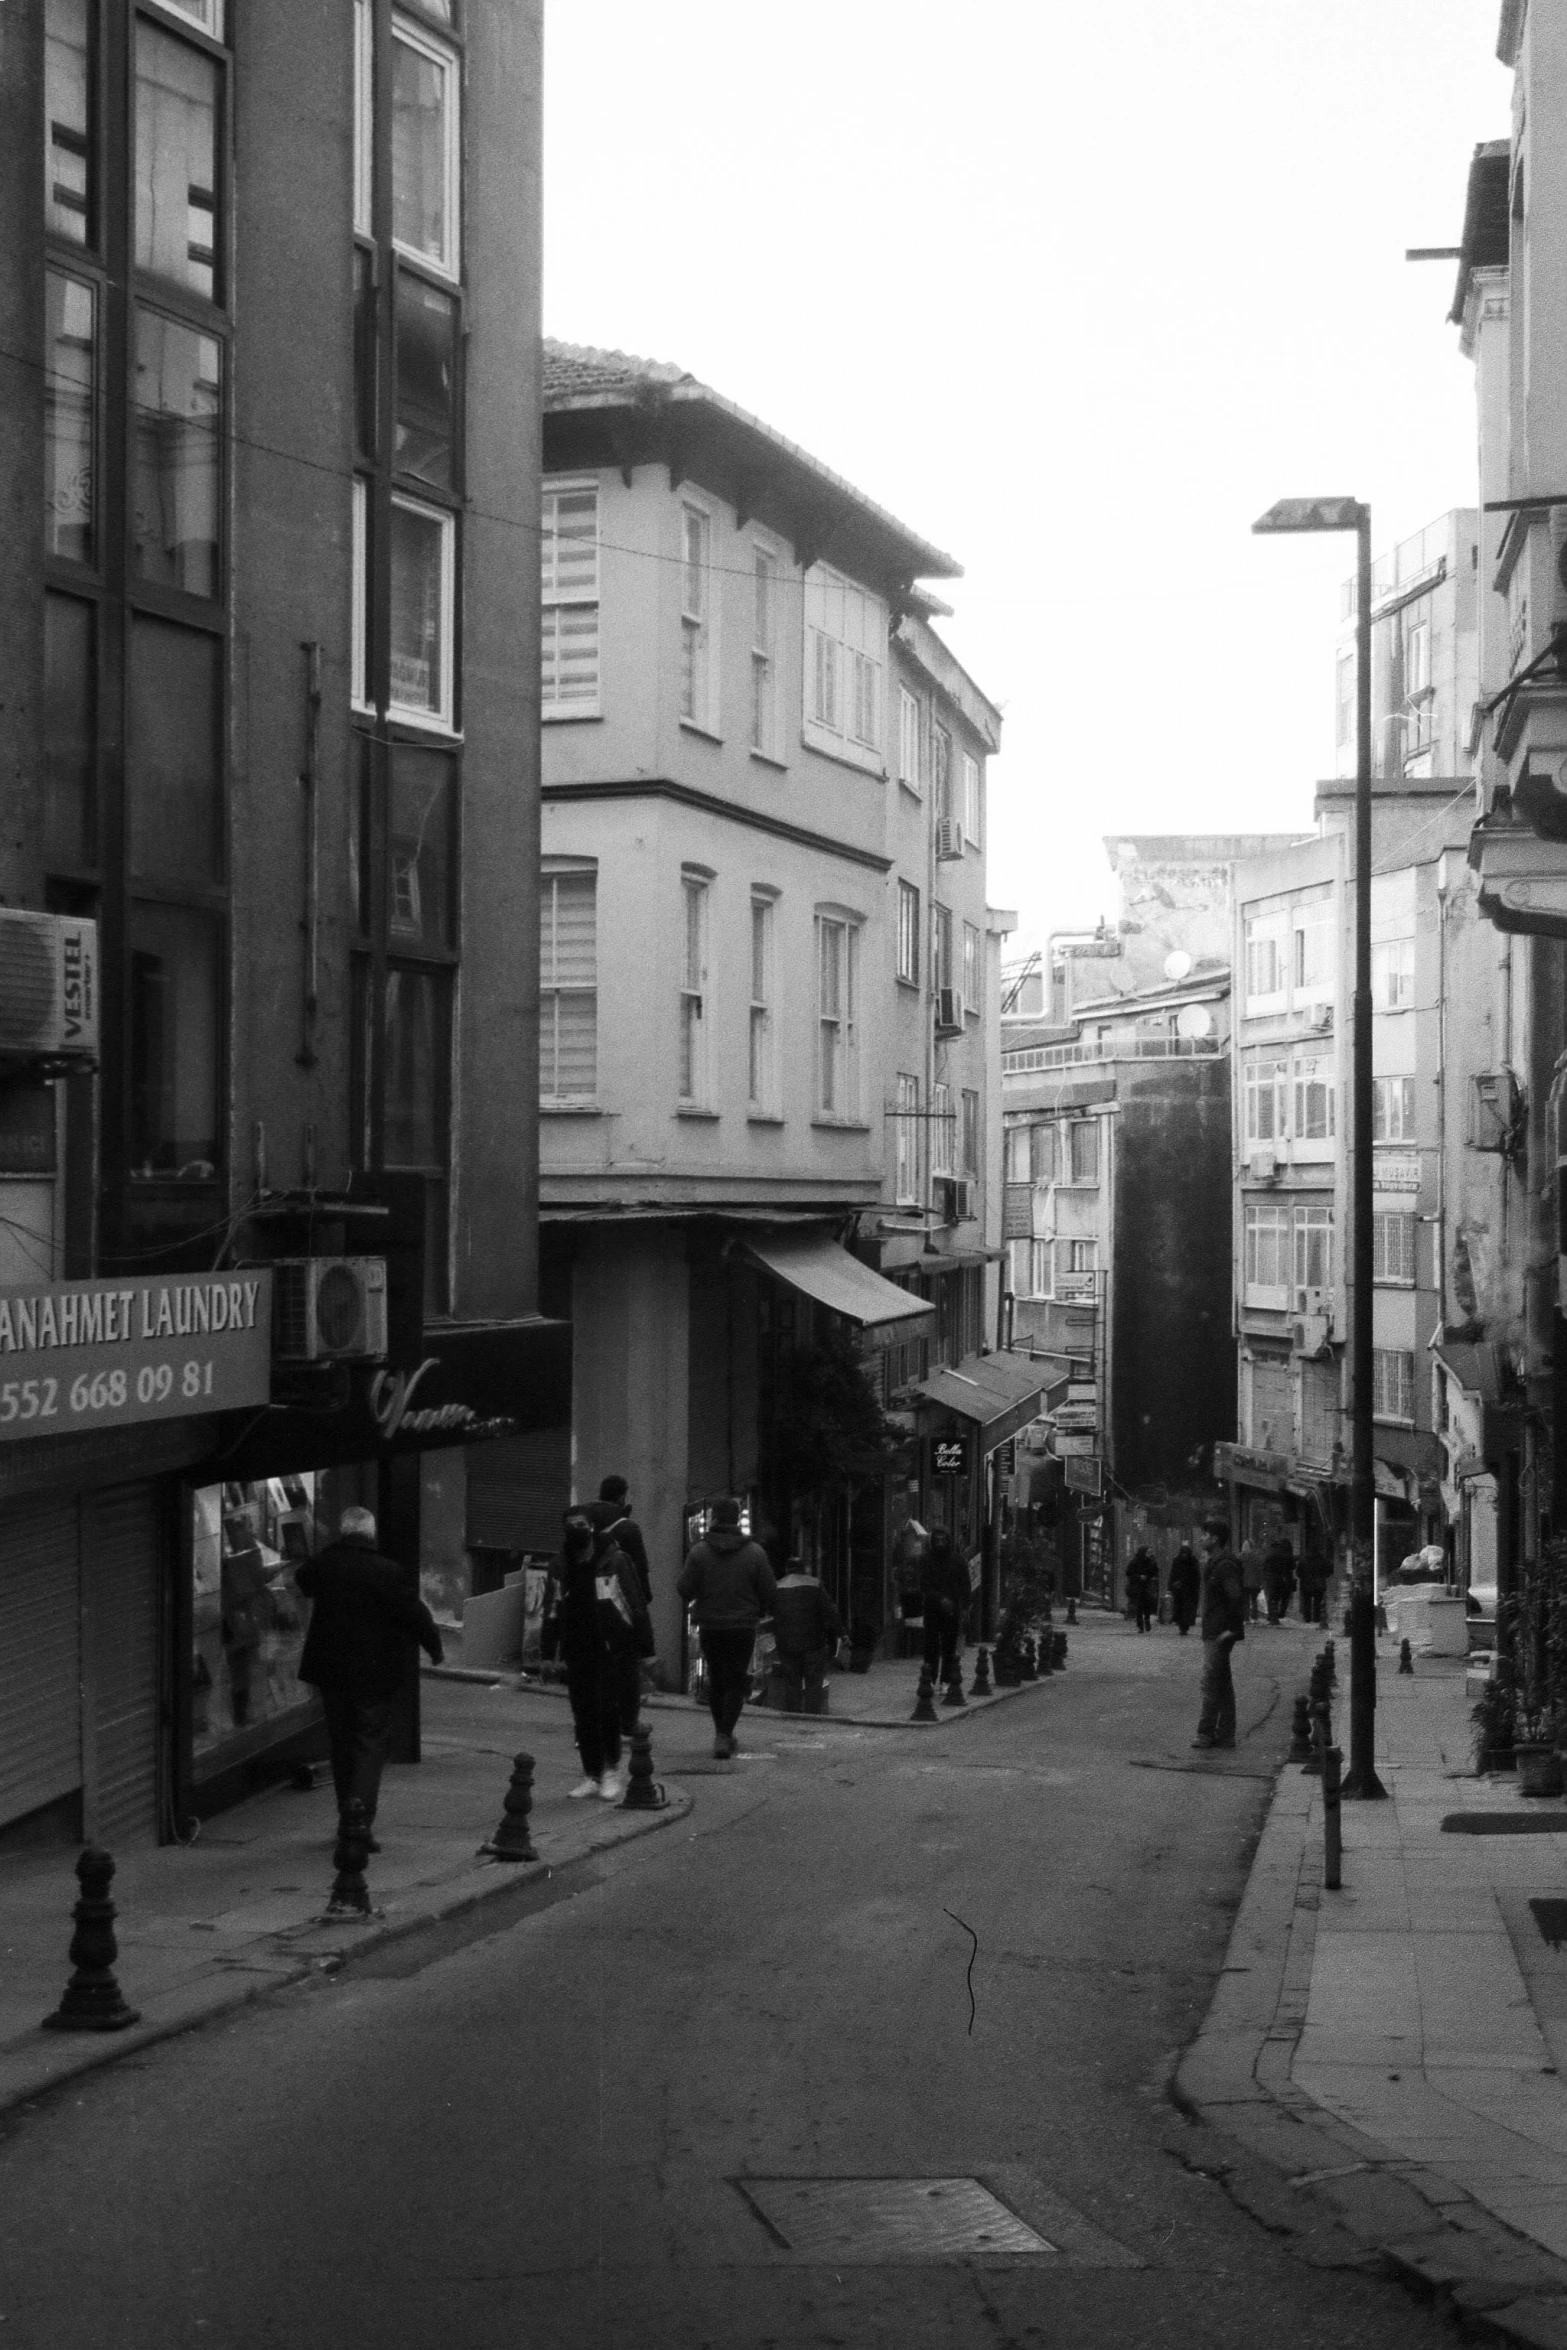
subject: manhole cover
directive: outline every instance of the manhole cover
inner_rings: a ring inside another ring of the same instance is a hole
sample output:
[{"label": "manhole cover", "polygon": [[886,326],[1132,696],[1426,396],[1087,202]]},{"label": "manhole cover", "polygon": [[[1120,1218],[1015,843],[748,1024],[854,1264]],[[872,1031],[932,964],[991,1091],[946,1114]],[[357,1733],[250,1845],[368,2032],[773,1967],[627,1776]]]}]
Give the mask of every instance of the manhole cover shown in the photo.
[{"label": "manhole cover", "polygon": [[1543,1938],[1551,1947],[1559,1949],[1567,1942],[1567,1898],[1531,1898],[1529,1905]]},{"label": "manhole cover", "polygon": [[1567,1808],[1555,1811],[1534,1813],[1465,1811],[1449,1814],[1442,1820],[1442,1832],[1483,1836],[1494,1836],[1567,1833]]},{"label": "manhole cover", "polygon": [[979,2254],[1051,2254],[1059,2250],[1014,2213],[974,2177],[929,2178],[746,2179],[737,2183],[771,2233],[789,2251],[823,2260],[877,2262],[902,2259],[935,2260]]}]

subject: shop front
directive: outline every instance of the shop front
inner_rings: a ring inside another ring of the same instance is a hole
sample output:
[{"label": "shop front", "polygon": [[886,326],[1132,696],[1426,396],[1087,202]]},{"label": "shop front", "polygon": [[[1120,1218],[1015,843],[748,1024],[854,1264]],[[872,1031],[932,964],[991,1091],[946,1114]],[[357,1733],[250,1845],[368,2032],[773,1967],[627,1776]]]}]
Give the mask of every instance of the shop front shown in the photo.
[{"label": "shop front", "polygon": [[1042,1366],[1026,1355],[998,1352],[967,1355],[958,1364],[933,1370],[913,1385],[917,1403],[914,1416],[927,1525],[945,1527],[969,1565],[972,1585],[982,1596],[981,1620],[983,1636],[994,1634],[999,1602],[999,1537],[1002,1509],[999,1451],[1038,1415],[1046,1381]]}]

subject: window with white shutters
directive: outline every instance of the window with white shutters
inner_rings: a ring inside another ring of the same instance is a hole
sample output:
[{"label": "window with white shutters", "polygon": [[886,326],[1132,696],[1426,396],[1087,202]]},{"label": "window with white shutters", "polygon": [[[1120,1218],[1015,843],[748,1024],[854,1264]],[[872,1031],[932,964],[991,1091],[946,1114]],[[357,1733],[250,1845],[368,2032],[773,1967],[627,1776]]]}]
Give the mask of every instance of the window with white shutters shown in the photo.
[{"label": "window with white shutters", "polygon": [[540,967],[540,1099],[547,1104],[592,1102],[597,1090],[596,1043],[597,1011],[596,970],[596,869],[590,865],[547,865],[541,875]]},{"label": "window with white shutters", "polygon": [[917,1204],[919,1196],[919,1122],[920,1081],[917,1075],[900,1072],[897,1077],[897,1094],[895,1196],[900,1203]]},{"label": "window with white shutters", "polygon": [[547,485],[542,500],[541,560],[542,572],[542,709],[545,717],[598,715],[600,698],[598,512],[598,491],[594,484]]},{"label": "window with white shutters", "polygon": [[803,719],[806,740],[817,748],[878,772],[882,771],[883,691],[888,626],[885,602],[820,563],[806,573],[804,592],[805,647]]}]

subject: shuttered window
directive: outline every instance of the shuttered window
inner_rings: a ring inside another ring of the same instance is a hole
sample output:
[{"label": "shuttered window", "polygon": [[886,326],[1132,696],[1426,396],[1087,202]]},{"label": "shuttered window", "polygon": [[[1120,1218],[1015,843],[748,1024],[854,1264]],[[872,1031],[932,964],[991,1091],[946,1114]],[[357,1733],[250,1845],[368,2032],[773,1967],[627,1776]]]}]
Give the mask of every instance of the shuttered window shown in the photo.
[{"label": "shuttered window", "polygon": [[76,1501],[40,1498],[13,1501],[0,1510],[0,1721],[0,1825],[17,1819],[77,1790],[82,1784],[80,1608]]},{"label": "shuttered window", "polygon": [[1286,1453],[1293,1452],[1293,1375],[1288,1357],[1255,1357],[1250,1367],[1250,1445],[1257,1449]]},{"label": "shuttered window", "polygon": [[600,690],[599,625],[598,494],[595,485],[547,488],[542,500],[541,581],[543,602],[541,695],[544,714],[592,715],[598,711]]},{"label": "shuttered window", "polygon": [[1301,1456],[1312,1463],[1325,1466],[1331,1465],[1334,1445],[1339,1435],[1339,1367],[1334,1361],[1303,1359],[1300,1365],[1301,1387]]},{"label": "shuttered window", "polygon": [[596,1050],[597,1001],[596,980],[596,869],[581,866],[546,870],[541,875],[540,968],[540,1100],[547,1103],[592,1101],[597,1089]]},{"label": "shuttered window", "polygon": [[84,1502],[84,1615],[91,1661],[86,1835],[112,1846],[157,1835],[157,1757],[159,1616],[157,1602],[160,1531],[156,1488],[142,1483],[96,1492]]}]

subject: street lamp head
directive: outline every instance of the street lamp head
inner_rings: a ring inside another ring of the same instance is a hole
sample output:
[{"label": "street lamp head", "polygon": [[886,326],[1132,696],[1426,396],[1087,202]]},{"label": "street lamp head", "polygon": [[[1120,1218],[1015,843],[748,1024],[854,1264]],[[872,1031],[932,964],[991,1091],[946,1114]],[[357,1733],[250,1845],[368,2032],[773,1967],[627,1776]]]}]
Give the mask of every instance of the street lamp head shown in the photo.
[{"label": "street lamp head", "polygon": [[1353,497],[1287,499],[1279,501],[1251,526],[1254,534],[1339,532],[1358,530],[1368,515],[1368,509]]}]

